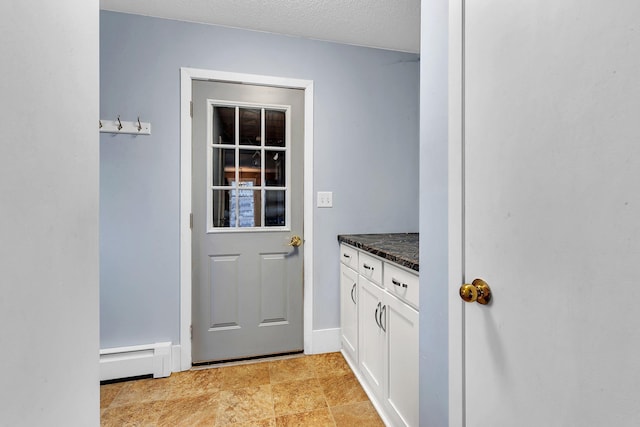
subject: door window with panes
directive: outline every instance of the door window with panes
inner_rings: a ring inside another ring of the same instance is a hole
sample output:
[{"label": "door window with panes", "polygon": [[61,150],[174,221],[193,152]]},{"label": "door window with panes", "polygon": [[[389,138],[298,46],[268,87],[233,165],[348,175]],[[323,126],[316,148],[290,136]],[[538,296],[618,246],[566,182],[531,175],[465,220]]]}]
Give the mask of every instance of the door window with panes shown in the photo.
[{"label": "door window with panes", "polygon": [[244,104],[210,101],[209,108],[209,151],[207,172],[209,177],[208,202],[208,232],[235,231],[246,231],[285,230],[289,228],[289,211],[290,203],[288,190],[289,184],[289,110],[288,106]]}]

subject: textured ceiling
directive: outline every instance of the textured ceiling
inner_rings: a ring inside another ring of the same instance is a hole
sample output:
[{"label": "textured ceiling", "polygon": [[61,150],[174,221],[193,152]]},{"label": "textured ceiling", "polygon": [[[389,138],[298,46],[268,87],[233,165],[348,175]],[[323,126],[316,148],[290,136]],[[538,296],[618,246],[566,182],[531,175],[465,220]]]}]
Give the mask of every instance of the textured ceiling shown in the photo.
[{"label": "textured ceiling", "polygon": [[128,13],[262,31],[349,44],[418,53],[419,49],[420,17],[420,0],[100,0],[101,9]]}]

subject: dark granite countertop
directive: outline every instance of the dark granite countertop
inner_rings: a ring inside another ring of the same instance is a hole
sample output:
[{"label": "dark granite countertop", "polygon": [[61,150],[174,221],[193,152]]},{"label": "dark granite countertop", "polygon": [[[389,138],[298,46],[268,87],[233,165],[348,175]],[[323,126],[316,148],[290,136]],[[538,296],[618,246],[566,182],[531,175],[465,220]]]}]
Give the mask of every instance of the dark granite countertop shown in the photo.
[{"label": "dark granite countertop", "polygon": [[388,234],[364,234],[338,235],[339,242],[348,244],[413,270],[419,271],[419,233],[392,233]]}]

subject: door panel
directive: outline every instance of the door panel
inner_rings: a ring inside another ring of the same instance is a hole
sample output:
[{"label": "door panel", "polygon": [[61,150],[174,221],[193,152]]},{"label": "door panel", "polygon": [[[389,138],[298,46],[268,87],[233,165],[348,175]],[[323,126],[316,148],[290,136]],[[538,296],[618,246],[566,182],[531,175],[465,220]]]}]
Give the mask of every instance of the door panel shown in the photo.
[{"label": "door panel", "polygon": [[192,186],[193,214],[192,242],[193,326],[192,359],[194,363],[302,351],[303,347],[303,270],[304,245],[295,248],[287,245],[294,234],[303,237],[304,90],[206,81],[194,81],[192,86],[193,114],[192,158],[193,168]]},{"label": "door panel", "polygon": [[287,274],[286,261],[286,252],[279,254],[261,254],[261,285],[260,289],[261,311],[261,325],[277,322],[288,322],[288,291],[286,286],[288,282],[286,275]]},{"label": "door panel", "polygon": [[639,426],[640,408],[636,403],[638,393],[640,334],[634,306],[640,295],[635,279],[640,251],[640,143],[640,85],[636,82],[640,71],[640,33],[637,23],[640,3],[634,0],[580,2],[576,0],[523,2],[468,0],[465,5],[465,274],[467,283],[479,276],[488,282],[493,292],[493,302],[486,306],[467,304],[464,309],[466,426]]},{"label": "door panel", "polygon": [[[216,328],[220,328],[239,327],[238,310],[238,267],[239,255],[233,255],[229,256],[210,256],[210,273],[207,281],[209,293],[210,320],[209,324],[211,329]],[[219,282],[225,283],[227,286],[214,286],[214,278]]]}]

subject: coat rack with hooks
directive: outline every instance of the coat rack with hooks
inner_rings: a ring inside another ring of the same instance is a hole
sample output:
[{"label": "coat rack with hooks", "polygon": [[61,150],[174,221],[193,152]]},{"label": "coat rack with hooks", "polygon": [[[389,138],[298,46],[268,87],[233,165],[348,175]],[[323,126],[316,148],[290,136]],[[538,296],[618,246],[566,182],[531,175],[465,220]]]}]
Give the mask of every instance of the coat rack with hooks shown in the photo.
[{"label": "coat rack with hooks", "polygon": [[99,119],[99,131],[102,133],[128,134],[151,135],[151,124],[148,122],[141,122],[139,116],[136,121],[121,121],[119,114],[115,120],[111,120]]}]

